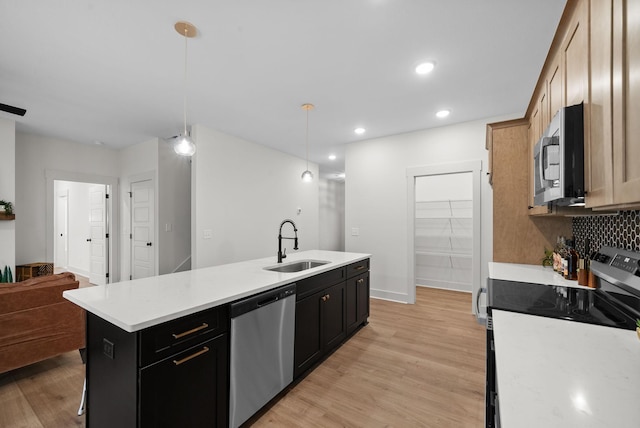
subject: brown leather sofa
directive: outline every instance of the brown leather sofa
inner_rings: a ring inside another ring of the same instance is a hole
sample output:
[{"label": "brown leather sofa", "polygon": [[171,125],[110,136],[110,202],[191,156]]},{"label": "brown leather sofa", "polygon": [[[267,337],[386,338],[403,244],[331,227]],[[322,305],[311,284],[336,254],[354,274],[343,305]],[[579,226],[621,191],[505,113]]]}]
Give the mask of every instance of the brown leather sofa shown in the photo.
[{"label": "brown leather sofa", "polygon": [[13,284],[0,284],[0,373],[31,364],[67,352],[85,347],[85,311],[62,297],[63,290],[77,289],[80,285],[72,273],[66,272],[60,274],[37,277]]}]

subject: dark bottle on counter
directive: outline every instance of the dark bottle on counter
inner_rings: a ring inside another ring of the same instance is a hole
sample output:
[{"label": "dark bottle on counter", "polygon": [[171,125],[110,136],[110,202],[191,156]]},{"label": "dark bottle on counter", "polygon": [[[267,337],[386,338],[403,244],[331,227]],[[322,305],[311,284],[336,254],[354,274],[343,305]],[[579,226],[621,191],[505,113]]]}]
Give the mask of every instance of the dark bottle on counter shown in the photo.
[{"label": "dark bottle on counter", "polygon": [[570,280],[577,280],[577,272],[579,255],[575,249],[574,240],[566,240],[566,266],[564,278]]}]

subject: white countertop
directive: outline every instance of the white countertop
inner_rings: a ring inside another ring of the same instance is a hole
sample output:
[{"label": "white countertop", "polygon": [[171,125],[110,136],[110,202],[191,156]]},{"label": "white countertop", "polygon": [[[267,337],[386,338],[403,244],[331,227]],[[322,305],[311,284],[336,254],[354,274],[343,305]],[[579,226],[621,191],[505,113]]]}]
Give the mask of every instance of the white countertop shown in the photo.
[{"label": "white countertop", "polygon": [[262,268],[277,265],[276,256],[266,258],[128,281],[64,291],[63,297],[92,313],[129,332],[133,332],[242,298],[368,258],[368,254],[313,250],[289,254],[282,264],[303,260],[330,261],[326,265],[294,273],[280,273],[265,270]]},{"label": "white countertop", "polygon": [[564,286],[582,288],[589,288],[589,287],[578,285],[578,281],[568,280],[564,279],[561,275],[555,272],[552,267],[545,267],[538,265],[493,262],[489,262],[489,278],[503,280],[522,282]]},{"label": "white countertop", "polygon": [[640,341],[634,331],[495,310],[492,314],[496,355],[498,397],[501,425],[506,428],[543,427],[547,428],[588,427],[613,427],[620,428],[640,426]]}]

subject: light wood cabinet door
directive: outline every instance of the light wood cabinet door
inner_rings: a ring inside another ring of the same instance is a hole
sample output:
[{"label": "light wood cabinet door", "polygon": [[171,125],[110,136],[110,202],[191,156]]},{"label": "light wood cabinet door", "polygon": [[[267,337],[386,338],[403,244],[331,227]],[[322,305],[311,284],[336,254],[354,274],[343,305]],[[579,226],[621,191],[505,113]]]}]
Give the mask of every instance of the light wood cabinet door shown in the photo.
[{"label": "light wood cabinet door", "polygon": [[612,53],[612,0],[599,0],[590,2],[590,78],[589,83],[590,91],[589,100],[585,105],[586,130],[585,137],[585,189],[587,193],[586,201],[587,207],[596,207],[609,205],[613,204],[613,167],[612,140],[613,136],[612,119],[612,69],[611,65]]},{"label": "light wood cabinet door", "polygon": [[613,175],[614,204],[632,204],[636,205],[640,203],[640,61],[640,27],[637,22],[637,18],[640,14],[640,1],[634,0],[613,0],[613,7],[613,166]]},{"label": "light wood cabinet door", "polygon": [[587,99],[588,71],[588,1],[583,1],[578,4],[569,26],[569,29],[564,39],[561,50],[562,60],[562,69],[564,73],[564,84],[565,96],[562,104],[566,106],[578,104]]},{"label": "light wood cabinet door", "polygon": [[557,56],[551,67],[548,77],[548,94],[549,116],[550,121],[563,105],[562,88],[562,74],[560,68],[560,58]]}]

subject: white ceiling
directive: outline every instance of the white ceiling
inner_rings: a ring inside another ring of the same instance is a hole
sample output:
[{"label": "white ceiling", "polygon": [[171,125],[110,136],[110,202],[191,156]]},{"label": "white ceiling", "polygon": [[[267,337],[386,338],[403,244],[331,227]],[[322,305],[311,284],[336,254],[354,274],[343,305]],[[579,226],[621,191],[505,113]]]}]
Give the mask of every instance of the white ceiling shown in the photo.
[{"label": "white ceiling", "polygon": [[[305,158],[305,113],[299,106],[310,101],[317,107],[309,115],[310,158],[326,172],[342,171],[345,143],[506,114],[525,112],[566,1],[562,0],[212,0],[192,1],[158,0],[58,0],[44,1],[0,0],[0,102],[28,109],[23,118],[0,112],[0,116],[16,120],[18,130],[89,144],[99,141],[116,149],[154,138],[174,136],[182,130],[184,39],[173,30],[175,21],[188,20],[198,27],[199,35],[188,41],[188,123],[197,123]],[[436,60],[436,69],[428,76],[415,75],[414,66],[425,60]],[[434,112],[444,108],[452,110],[448,119],[437,119]],[[352,133],[360,125],[368,130],[362,137]],[[339,155],[337,161],[327,161],[329,152]]]}]

